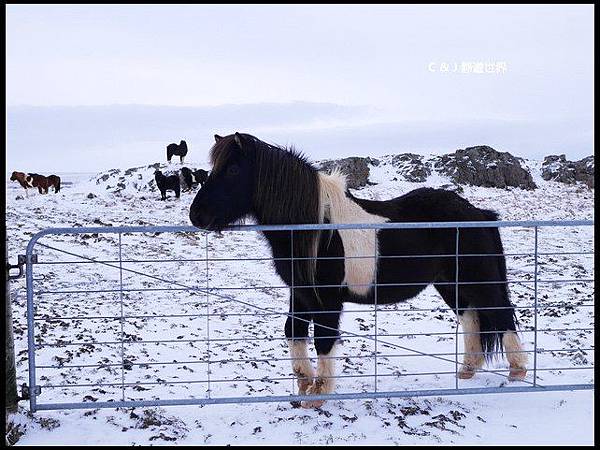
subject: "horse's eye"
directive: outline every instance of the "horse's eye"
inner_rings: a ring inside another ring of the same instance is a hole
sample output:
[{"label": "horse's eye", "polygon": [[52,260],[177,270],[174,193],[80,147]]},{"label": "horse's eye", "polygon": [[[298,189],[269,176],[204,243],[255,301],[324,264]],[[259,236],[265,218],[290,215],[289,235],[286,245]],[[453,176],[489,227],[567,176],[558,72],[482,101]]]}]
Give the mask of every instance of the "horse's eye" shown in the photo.
[{"label": "horse's eye", "polygon": [[236,165],[231,165],[227,170],[227,175],[230,176],[237,176],[239,173],[239,167]]}]

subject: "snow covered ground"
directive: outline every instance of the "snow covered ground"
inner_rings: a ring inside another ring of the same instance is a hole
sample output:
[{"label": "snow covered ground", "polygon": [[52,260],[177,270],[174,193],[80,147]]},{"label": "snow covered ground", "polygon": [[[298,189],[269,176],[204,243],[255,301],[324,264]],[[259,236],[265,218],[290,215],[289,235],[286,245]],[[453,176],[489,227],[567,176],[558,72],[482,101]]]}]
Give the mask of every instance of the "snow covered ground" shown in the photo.
[{"label": "snow covered ground", "polygon": [[[262,239],[250,232],[226,232],[222,234],[122,234],[122,254],[123,262],[123,298],[117,291],[121,282],[118,264],[63,264],[83,260],[75,255],[107,261],[118,260],[118,234],[86,234],[43,237],[36,251],[40,264],[34,266],[38,383],[44,386],[39,402],[92,402],[126,399],[205,398],[210,383],[211,397],[286,395],[295,391],[282,327],[286,317],[277,314],[257,315],[258,307],[286,313],[288,293],[267,260],[270,251]],[[329,401],[319,410],[298,409],[287,403],[41,411],[31,415],[23,401],[12,432],[20,444],[563,444],[593,444],[593,391]],[[8,182],[6,219],[10,260],[23,253],[30,237],[44,228],[62,226],[189,225],[188,212],[195,193],[186,192],[177,200],[171,192],[163,203],[152,181],[156,164],[151,166],[110,171],[92,177],[65,174],[60,194],[25,193],[17,183]],[[557,280],[538,284],[539,317],[538,332],[537,381],[542,384],[593,383],[594,285],[593,255],[540,255],[539,280]],[[397,345],[427,353],[452,354],[455,350],[455,318],[431,287],[409,302],[382,308],[377,317],[377,332],[393,345],[378,344],[378,390],[454,389],[454,363],[400,349]],[[539,189],[532,191],[464,186],[463,196],[478,206],[497,210],[503,220],[593,219],[594,192],[586,188],[541,180],[538,162],[527,160]],[[527,351],[533,348],[533,265],[533,240],[532,229],[501,229],[507,260],[509,279],[522,281],[509,286]],[[347,335],[339,351],[337,393],[372,391],[374,386],[374,341]],[[371,168],[371,185],[354,193],[360,197],[385,200],[421,186],[440,186],[451,182],[436,175],[421,183],[405,182],[384,157],[380,166]],[[593,227],[540,229],[540,252],[592,252],[594,245]],[[25,280],[11,283],[19,385],[28,381]],[[358,305],[346,305],[340,329],[355,334],[373,334],[375,325],[373,311]],[[482,372],[471,380],[460,380],[459,388],[507,385],[505,376]],[[181,286],[204,287],[209,286],[234,300],[184,290]],[[506,361],[498,360],[487,369],[506,370]],[[211,258],[228,259],[205,264],[207,252]],[[179,169],[178,162],[160,169]],[[118,341],[123,335],[128,342],[122,347]],[[121,328],[121,308],[127,318]],[[530,370],[526,382],[534,380]],[[195,169],[202,164],[186,163]]]}]

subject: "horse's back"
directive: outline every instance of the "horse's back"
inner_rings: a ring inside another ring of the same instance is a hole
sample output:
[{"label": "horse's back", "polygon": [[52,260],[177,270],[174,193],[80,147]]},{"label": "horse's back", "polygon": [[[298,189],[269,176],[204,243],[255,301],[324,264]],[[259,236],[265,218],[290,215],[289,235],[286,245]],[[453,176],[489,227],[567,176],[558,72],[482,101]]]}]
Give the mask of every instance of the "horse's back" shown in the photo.
[{"label": "horse's back", "polygon": [[358,199],[354,200],[369,213],[386,217],[392,222],[421,222],[460,221],[481,221],[496,220],[497,216],[495,212],[478,208],[473,205],[467,200],[452,191],[425,187],[413,190],[401,196],[386,201],[377,201]]},{"label": "horse's back", "polygon": [[[503,250],[498,229],[494,227],[468,228],[451,227],[441,228],[382,229],[378,232],[381,255],[401,258],[385,258],[380,261],[384,273],[391,274],[403,273],[410,274],[411,282],[431,282],[435,278],[452,278],[454,274],[455,261],[445,256],[434,257],[425,255],[451,255],[457,252],[457,236],[459,243],[458,254],[502,254]],[[398,197],[385,201],[356,200],[367,212],[388,218],[390,222],[402,223],[495,221],[498,217],[494,211],[478,208],[454,192],[441,189],[427,188],[419,188]],[[505,271],[503,257],[473,257],[462,258],[461,266],[467,265],[477,270],[481,277],[497,279]],[[487,266],[486,270],[478,269],[477,265]],[[405,258],[414,254],[415,258]],[[493,260],[498,264],[489,264]]]}]

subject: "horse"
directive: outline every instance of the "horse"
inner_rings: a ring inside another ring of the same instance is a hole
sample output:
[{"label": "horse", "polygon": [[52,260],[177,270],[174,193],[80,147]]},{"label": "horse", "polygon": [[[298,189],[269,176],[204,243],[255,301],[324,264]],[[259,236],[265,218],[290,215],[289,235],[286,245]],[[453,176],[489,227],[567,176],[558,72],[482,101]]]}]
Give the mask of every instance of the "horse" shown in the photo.
[{"label": "horse", "polygon": [[59,176],[52,174],[47,177],[48,181],[48,187],[53,186],[54,188],[54,192],[57,193],[60,191],[61,184],[61,180]]},{"label": "horse", "polygon": [[186,190],[188,191],[199,184],[201,188],[208,177],[209,172],[203,169],[199,169],[195,171],[193,171],[187,167],[182,167],[180,171],[180,181],[182,185],[182,192],[184,190],[183,186],[186,186]]},{"label": "horse", "polygon": [[173,155],[180,156],[181,163],[183,163],[184,159],[188,152],[188,148],[185,140],[181,140],[179,145],[172,143],[167,146],[167,161],[170,162]]},{"label": "horse", "polygon": [[192,173],[192,174],[194,178],[194,183],[199,184],[201,188],[202,187],[208,178],[209,172],[203,169],[199,169],[193,172]]},{"label": "horse", "polygon": [[180,181],[178,175],[170,175],[166,176],[158,169],[154,172],[156,184],[161,193],[161,200],[166,200],[166,190],[172,190],[175,192],[176,198],[180,198]]},{"label": "horse", "polygon": [[13,171],[12,175],[11,173],[10,181],[18,181],[21,186],[25,189],[26,195],[28,198],[28,188],[32,188],[33,187],[32,182],[32,178],[27,176],[24,172]]},{"label": "horse", "polygon": [[195,183],[194,184],[194,179],[192,170],[187,167],[182,167],[179,173],[180,177],[180,183],[182,190],[183,191],[187,191],[191,190]]},{"label": "horse", "polygon": [[37,187],[40,194],[47,194],[49,190],[49,186],[54,186],[55,192],[59,192],[60,188],[60,179],[57,175],[52,175],[48,177],[34,173],[26,173],[15,171],[13,171],[10,180],[19,182],[26,192],[26,196],[28,196],[28,188],[33,188]]},{"label": "horse", "polygon": [[[334,357],[340,334],[338,326],[344,302],[362,304],[390,304],[408,300],[432,284],[448,306],[457,313],[464,337],[464,355],[457,377],[467,380],[502,351],[509,362],[509,380],[523,380],[526,375],[527,358],[517,334],[514,308],[509,299],[504,252],[498,228],[483,227],[460,229],[457,257],[457,229],[348,229],[313,231],[268,231],[262,232],[272,251],[276,272],[290,289],[290,312],[284,326],[299,394],[310,396],[334,392]],[[328,174],[319,171],[299,151],[266,143],[251,135],[237,133],[222,137],[217,135],[209,154],[213,168],[207,181],[194,198],[189,213],[189,220],[198,228],[219,232],[229,225],[250,215],[260,225],[342,223],[497,221],[499,216],[494,211],[477,208],[454,192],[441,189],[419,188],[393,199],[380,201],[357,198],[346,188],[346,178],[338,170]],[[308,328],[312,320],[314,327],[314,345],[318,356],[316,374],[307,353]],[[300,403],[304,408],[321,407],[324,401],[311,399]],[[470,283],[460,285],[457,294],[455,281]]]}]

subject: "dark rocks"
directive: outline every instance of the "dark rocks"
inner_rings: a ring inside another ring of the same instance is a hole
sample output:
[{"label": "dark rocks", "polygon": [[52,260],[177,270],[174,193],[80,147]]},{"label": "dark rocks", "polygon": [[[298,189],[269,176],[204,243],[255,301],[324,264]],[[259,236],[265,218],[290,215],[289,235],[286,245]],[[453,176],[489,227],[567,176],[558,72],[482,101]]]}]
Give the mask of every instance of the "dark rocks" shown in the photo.
[{"label": "dark rocks", "polygon": [[410,153],[405,153],[403,154],[394,155],[391,160],[392,166],[396,167],[401,175],[403,175],[406,180],[412,182],[424,182],[431,174],[432,168],[429,162],[423,162],[424,156]]},{"label": "dark rocks", "polygon": [[555,181],[567,184],[573,184],[580,182],[592,189],[594,188],[594,156],[589,156],[578,161],[572,161],[566,160],[565,154],[559,155],[550,155],[544,158],[541,171],[541,175],[544,180],[551,181]]},{"label": "dark rocks", "polygon": [[373,165],[379,164],[379,161],[373,158],[354,157],[342,158],[344,159],[321,161],[319,169],[329,173],[335,168],[337,168],[347,176],[347,188],[357,189],[367,185],[370,171],[369,170],[369,164],[375,162],[377,163]]},{"label": "dark rocks", "polygon": [[120,172],[120,170],[118,169],[111,169],[106,172],[106,173],[102,175],[96,180],[96,184],[100,184],[102,182],[106,181],[112,176]]},{"label": "dark rocks", "polygon": [[92,199],[97,197],[96,195],[92,193],[88,193],[87,197],[88,199]]},{"label": "dark rocks", "polygon": [[529,190],[537,188],[528,170],[521,166],[522,159],[515,157],[507,152],[499,152],[488,146],[477,146],[458,150],[454,153],[440,156],[433,160],[434,168],[442,174],[448,176],[454,182],[458,184],[467,184],[477,186],[502,188],[517,187]]},{"label": "dark rocks", "polygon": [[464,190],[462,186],[455,184],[445,184],[438,187],[441,189],[448,190],[460,194],[464,193]]}]

